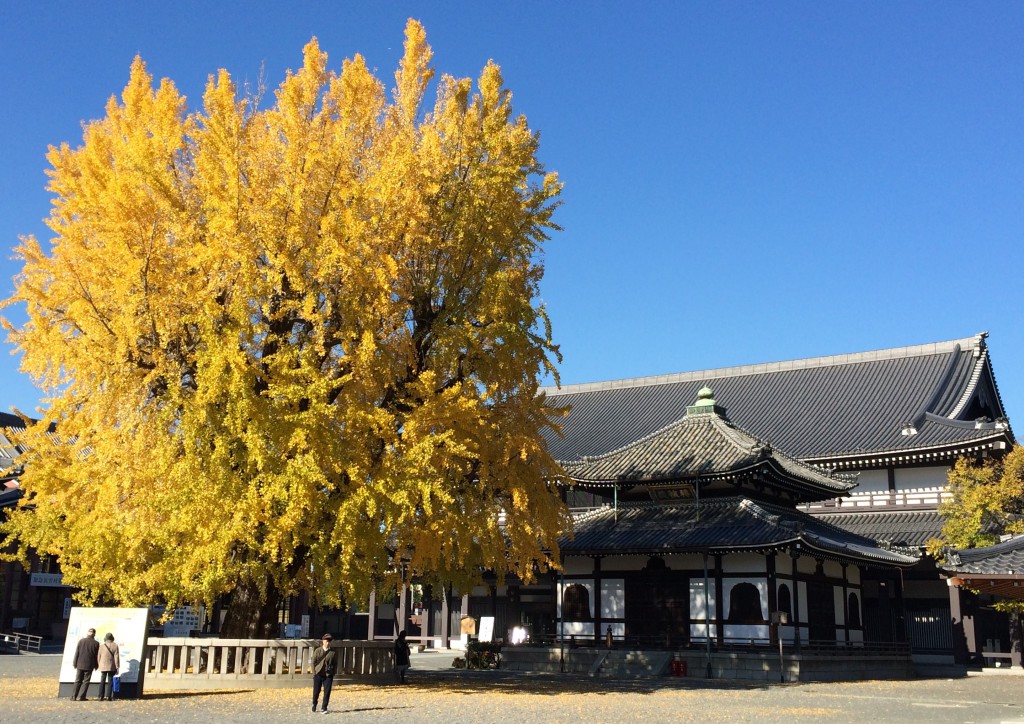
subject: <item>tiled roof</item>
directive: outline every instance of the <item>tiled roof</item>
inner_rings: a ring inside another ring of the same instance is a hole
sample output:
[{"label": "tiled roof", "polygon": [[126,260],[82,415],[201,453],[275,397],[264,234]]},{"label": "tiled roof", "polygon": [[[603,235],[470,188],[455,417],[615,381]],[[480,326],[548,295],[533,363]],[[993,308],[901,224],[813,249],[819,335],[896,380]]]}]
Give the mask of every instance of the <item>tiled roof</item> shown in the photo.
[{"label": "tiled roof", "polygon": [[[559,420],[564,436],[548,435],[549,448],[556,459],[569,460],[608,453],[679,420],[702,386],[711,386],[717,401],[736,425],[799,460],[822,461],[881,453],[901,454],[944,447],[960,447],[1013,440],[1011,430],[995,420],[1005,417],[988,356],[984,334],[969,338],[911,347],[590,384],[543,389],[551,406],[572,406],[568,416]],[[993,422],[975,423],[975,417],[989,416]],[[917,434],[902,434],[910,425]]]},{"label": "tiled roof", "polygon": [[1024,533],[991,546],[972,549],[953,551],[948,564],[943,566],[944,571],[949,575],[951,584],[991,595],[1000,596],[1020,601],[1024,599]]},{"label": "tiled roof", "polygon": [[798,499],[812,500],[833,497],[854,487],[856,481],[852,476],[830,475],[778,452],[734,426],[713,411],[688,415],[668,426],[628,445],[604,455],[562,462],[563,467],[574,481],[582,483],[625,483],[629,484],[679,482],[758,473],[793,492]]},{"label": "tiled roof", "polygon": [[895,548],[908,549],[922,549],[929,539],[939,537],[945,519],[934,508],[922,510],[896,510],[855,512],[815,513],[816,518],[848,531],[871,539]]},{"label": "tiled roof", "polygon": [[805,551],[840,560],[905,566],[915,564],[916,558],[880,548],[872,541],[831,525],[794,509],[734,497],[712,499],[700,503],[668,504],[650,503],[626,504],[615,509],[607,507],[587,512],[575,520],[573,539],[560,542],[563,555],[595,555],[628,554],[654,555],[694,552],[721,553],[744,550],[762,551],[792,548],[797,545]]},{"label": "tiled roof", "polygon": [[971,549],[959,550],[954,552],[954,564],[943,567],[950,572],[992,575],[997,574],[1020,574],[1024,577],[1024,533],[990,546]]},{"label": "tiled roof", "polygon": [[0,478],[9,470],[14,467],[14,459],[20,453],[18,449],[9,438],[6,433],[8,429],[23,430],[25,426],[21,419],[13,415],[0,412]]}]

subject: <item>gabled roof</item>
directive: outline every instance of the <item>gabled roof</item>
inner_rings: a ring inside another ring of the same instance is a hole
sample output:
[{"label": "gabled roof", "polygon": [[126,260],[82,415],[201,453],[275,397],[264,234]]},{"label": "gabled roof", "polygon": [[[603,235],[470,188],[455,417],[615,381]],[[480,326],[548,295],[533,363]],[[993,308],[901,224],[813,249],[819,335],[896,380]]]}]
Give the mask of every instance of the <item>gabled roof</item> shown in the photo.
[{"label": "gabled roof", "polygon": [[551,406],[571,406],[568,416],[560,420],[563,436],[548,435],[549,448],[556,459],[569,460],[608,453],[675,422],[703,386],[713,387],[717,399],[738,427],[803,461],[838,466],[877,465],[881,459],[903,457],[908,461],[921,461],[1014,442],[991,368],[984,333],[973,337],[918,346],[635,379],[543,389]]},{"label": "gabled roof", "polygon": [[855,477],[829,474],[795,460],[747,434],[713,411],[693,412],[702,409],[693,406],[685,417],[664,428],[619,449],[600,456],[562,462],[562,466],[575,482],[589,484],[647,484],[722,481],[740,483],[756,477],[770,498],[785,493],[791,501],[819,500],[844,494],[856,485]]},{"label": "gabled roof", "polygon": [[600,555],[623,554],[658,555],[673,553],[723,553],[739,551],[766,551],[798,548],[803,551],[842,561],[855,561],[871,564],[909,566],[917,562],[917,558],[881,548],[873,541],[830,525],[798,510],[754,501],[739,496],[682,504],[642,503],[621,505],[616,509],[605,507],[585,513],[575,520],[573,538],[559,543],[564,555]]}]

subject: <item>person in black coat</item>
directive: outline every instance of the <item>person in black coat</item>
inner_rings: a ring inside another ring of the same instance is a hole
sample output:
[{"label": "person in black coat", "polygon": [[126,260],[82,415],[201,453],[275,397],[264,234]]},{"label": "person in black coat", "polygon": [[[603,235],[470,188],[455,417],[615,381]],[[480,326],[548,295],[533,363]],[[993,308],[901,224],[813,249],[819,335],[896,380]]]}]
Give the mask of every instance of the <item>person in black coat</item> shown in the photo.
[{"label": "person in black coat", "polygon": [[76,671],[75,683],[72,696],[72,700],[86,701],[92,672],[98,668],[98,661],[99,643],[95,638],[95,629],[89,628],[86,636],[78,640],[72,664]]},{"label": "person in black coat", "polygon": [[410,647],[406,639],[406,631],[402,630],[399,634],[395,642],[395,661],[396,667],[395,672],[396,678],[399,683],[405,683],[405,673],[410,667]]},{"label": "person in black coat", "polygon": [[322,712],[327,714],[333,681],[336,671],[337,657],[336,652],[331,648],[332,636],[329,632],[322,636],[322,646],[315,651],[312,656],[313,680],[313,688],[312,711],[316,711],[322,688],[323,693]]}]

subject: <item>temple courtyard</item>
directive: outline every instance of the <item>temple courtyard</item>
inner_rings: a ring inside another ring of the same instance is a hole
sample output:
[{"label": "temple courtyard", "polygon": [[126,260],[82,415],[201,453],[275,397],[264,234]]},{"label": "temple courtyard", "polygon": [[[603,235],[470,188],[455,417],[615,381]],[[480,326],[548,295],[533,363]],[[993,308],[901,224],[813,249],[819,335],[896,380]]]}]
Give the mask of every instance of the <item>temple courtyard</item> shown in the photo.
[{"label": "temple courtyard", "polygon": [[[498,671],[451,670],[451,654],[428,652],[413,655],[413,667],[406,686],[340,682],[335,685],[327,721],[362,722],[417,722],[447,724],[452,722],[534,724],[553,722],[693,721],[766,722],[823,721],[846,722],[1024,722],[1024,669],[955,678],[935,678],[900,681],[751,685],[693,678],[597,679],[583,676],[537,675]],[[0,718],[5,722],[281,722],[319,718],[309,711],[310,687],[190,692],[151,692],[139,701],[97,702],[95,683],[90,689],[90,702],[77,702],[56,698],[60,655],[0,655]]]}]

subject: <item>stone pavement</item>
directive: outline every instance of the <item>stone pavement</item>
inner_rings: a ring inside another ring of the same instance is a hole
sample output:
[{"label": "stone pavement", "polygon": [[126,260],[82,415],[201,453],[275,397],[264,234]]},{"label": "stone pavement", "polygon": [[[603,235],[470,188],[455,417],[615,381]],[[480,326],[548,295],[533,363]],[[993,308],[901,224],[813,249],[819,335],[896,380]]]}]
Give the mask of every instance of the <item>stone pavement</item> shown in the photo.
[{"label": "stone pavement", "polygon": [[457,722],[519,724],[644,721],[787,722],[953,722],[1024,722],[1024,676],[995,674],[955,679],[931,679],[820,684],[751,685],[702,679],[670,679],[610,680],[576,676],[520,674],[502,671],[462,671],[449,668],[455,654],[428,652],[415,655],[406,686],[336,683],[328,718],[309,712],[310,688],[187,692],[152,692],[139,701],[79,702],[56,698],[60,655],[0,655],[0,722],[222,722],[226,723],[312,721],[450,724]]}]

